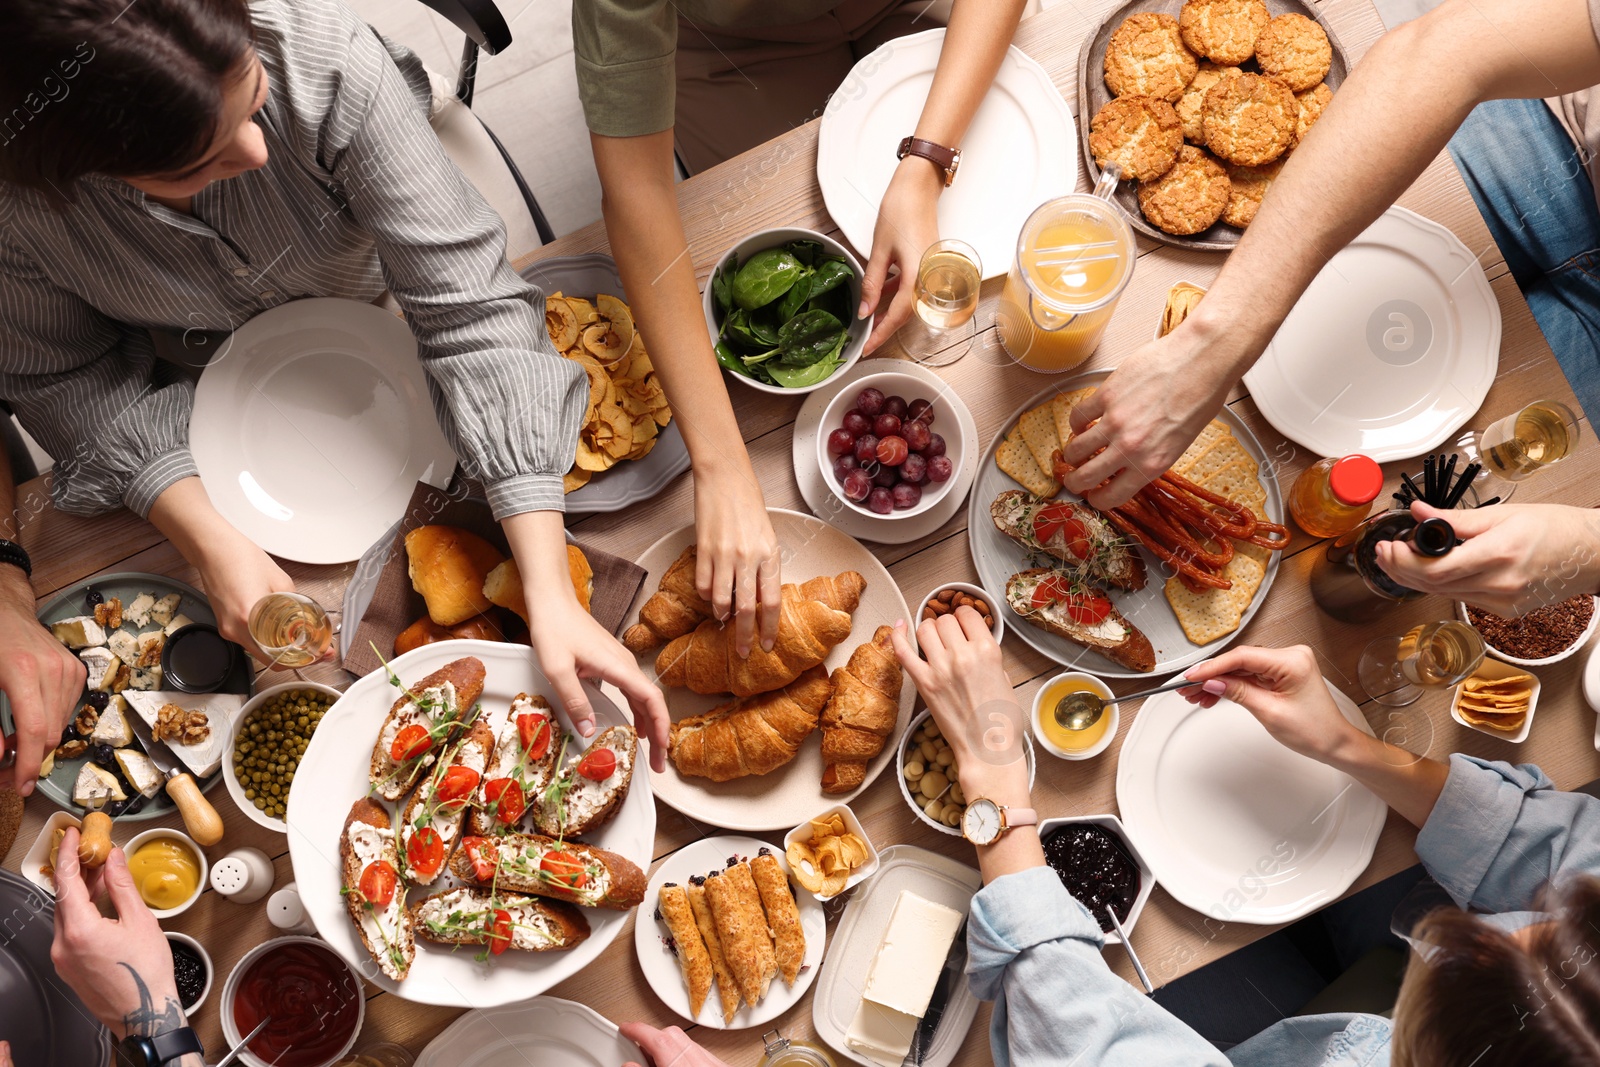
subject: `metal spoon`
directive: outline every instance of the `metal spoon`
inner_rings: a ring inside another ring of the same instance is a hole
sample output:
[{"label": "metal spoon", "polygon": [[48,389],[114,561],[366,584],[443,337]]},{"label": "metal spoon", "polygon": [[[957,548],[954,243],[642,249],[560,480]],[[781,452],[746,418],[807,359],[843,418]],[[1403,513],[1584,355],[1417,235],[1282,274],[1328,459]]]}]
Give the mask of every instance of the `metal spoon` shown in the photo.
[{"label": "metal spoon", "polygon": [[[1079,731],[1089,728],[1099,721],[1107,702],[1095,692],[1079,691],[1064,695],[1057,703],[1054,712],[1055,723],[1063,728],[1072,731]],[[1183,677],[1162,686],[1120,697],[1114,698],[1114,702],[1128,702],[1198,684]]]},{"label": "metal spoon", "polygon": [[226,1067],[237,1059],[241,1051],[247,1047],[250,1041],[260,1034],[270,1022],[273,1017],[269,1014],[261,1020],[252,1032],[243,1038],[239,1044],[232,1050],[218,1063],[216,1067]]},{"label": "metal spoon", "polygon": [[1153,994],[1154,989],[1141,962],[1137,956],[1126,933],[1123,929],[1113,908],[1108,905],[1105,909],[1137,975],[1147,994]]}]

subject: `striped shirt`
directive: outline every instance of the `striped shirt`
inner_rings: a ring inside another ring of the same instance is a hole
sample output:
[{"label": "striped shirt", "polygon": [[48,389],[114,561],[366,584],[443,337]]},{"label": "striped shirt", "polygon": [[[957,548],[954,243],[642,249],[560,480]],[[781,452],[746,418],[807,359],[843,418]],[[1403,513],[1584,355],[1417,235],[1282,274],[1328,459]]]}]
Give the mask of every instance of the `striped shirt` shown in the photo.
[{"label": "striped shirt", "polygon": [[428,377],[437,418],[469,476],[483,483],[496,516],[563,508],[562,474],[570,468],[589,393],[582,368],[556,354],[544,330],[542,294],[508,267],[503,223],[445,154],[427,121],[428,79],[415,55],[387,44],[337,0],[251,0],[258,50],[271,90],[257,118],[269,151],[267,166],[208,186],[194,197],[192,215],[171,211],[120,180],[95,175],[80,180],[69,208],[59,212],[30,190],[0,188],[0,395],[55,460],[54,503],[63,511],[91,515],[123,504],[143,516],[166,487],[198,472],[187,446],[194,387],[180,369],[156,358],[149,331],[227,331],[265,310],[305,296],[374,300],[387,288],[405,313]]}]

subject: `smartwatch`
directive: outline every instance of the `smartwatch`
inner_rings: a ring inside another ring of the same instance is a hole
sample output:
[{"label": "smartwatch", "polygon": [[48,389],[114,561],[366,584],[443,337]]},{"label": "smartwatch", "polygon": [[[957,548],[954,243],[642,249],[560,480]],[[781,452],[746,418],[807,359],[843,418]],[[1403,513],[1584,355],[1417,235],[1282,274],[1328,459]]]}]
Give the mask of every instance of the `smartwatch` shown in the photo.
[{"label": "smartwatch", "polygon": [[192,1028],[185,1026],[150,1037],[129,1035],[119,1043],[120,1061],[135,1067],[159,1067],[190,1054],[203,1055],[203,1046]]},{"label": "smartwatch", "polygon": [[1036,825],[1038,820],[1036,810],[1029,808],[1013,808],[999,804],[987,798],[978,798],[969,801],[961,820],[960,828],[963,836],[974,845],[983,846],[996,842],[1006,833],[1015,827]]},{"label": "smartwatch", "polygon": [[31,560],[28,554],[20,544],[0,537],[0,564],[8,564],[18,566],[26,576],[31,578]]}]

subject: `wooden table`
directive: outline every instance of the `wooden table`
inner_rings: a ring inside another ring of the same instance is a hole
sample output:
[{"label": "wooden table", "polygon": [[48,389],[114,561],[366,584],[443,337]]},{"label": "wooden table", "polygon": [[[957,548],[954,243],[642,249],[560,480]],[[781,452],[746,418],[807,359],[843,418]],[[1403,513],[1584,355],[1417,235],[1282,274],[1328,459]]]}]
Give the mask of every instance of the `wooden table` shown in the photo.
[{"label": "wooden table", "polygon": [[[811,123],[678,186],[680,203],[700,281],[730,244],[759,228],[793,224],[836,233],[815,183],[816,123]],[[1591,742],[1595,716],[1583,705],[1579,685],[1582,656],[1539,672],[1544,686],[1535,728],[1525,745],[1512,746],[1459,726],[1448,715],[1447,694],[1431,693],[1407,710],[1363,704],[1374,729],[1407,748],[1438,758],[1455,751],[1540,765],[1565,789],[1600,776],[1600,759]],[[1441,155],[1399,202],[1451,228],[1481,258],[1505,321],[1499,377],[1471,425],[1479,427],[1537,398],[1554,397],[1579,407],[1448,156]],[[65,586],[108,570],[151,571],[195,583],[197,575],[156,530],[125,511],[87,521],[51,509],[46,478],[21,489],[22,541],[37,561],[33,584],[41,602]],[[1441,600],[1423,600],[1404,607],[1373,627],[1349,627],[1331,621],[1310,604],[1306,580],[1314,542],[1297,533],[1270,595],[1243,638],[1265,646],[1305,642],[1318,649],[1326,676],[1360,701],[1354,666],[1368,638],[1450,612]],[[1156,984],[1166,983],[1270,932],[1273,928],[1220,921],[1182,907],[1158,887],[1133,940]],[[1142,243],[1140,263],[1098,353],[1084,369],[1107,367],[1152,334],[1171,284],[1183,278],[1208,285],[1222,257]],[[192,909],[165,926],[195,935],[208,947],[218,970],[215,990],[193,1019],[214,1059],[223,1051],[218,1004],[221,980],[245,950],[274,934],[261,906],[234,906],[208,890]],[[789,432],[801,400],[759,393],[730,384],[740,423],[770,506],[805,510],[792,473]],[[589,1004],[613,1020],[674,1021],[643,980],[627,928],[593,965],[549,993]],[[912,604],[943,581],[977,579],[967,549],[964,511],[936,533],[906,546],[873,546]],[[571,525],[578,538],[633,559],[664,531],[692,521],[691,483],[685,476],[647,505],[625,513],[576,519]],[[1080,0],[1031,18],[1021,27],[1015,43],[1049,69],[1062,95],[1072,104],[1078,46],[1115,0]],[[1040,377],[973,356],[939,370],[970,406],[982,441],[991,440],[1011,413],[1042,386]],[[1042,816],[1112,812],[1118,742],[1105,756],[1083,764],[1042,759],[1034,798]],[[973,862],[967,845],[917,823],[902,802],[891,770],[854,804],[869,833],[878,843],[906,842]],[[415,1005],[370,988],[365,1031],[358,1045],[390,1039],[419,1052],[459,1011]],[[1594,505],[1600,450],[1587,443],[1574,458],[1520,488],[1517,499]],[[280,887],[292,879],[285,839],[244,818],[219,787],[212,795],[228,826],[224,849],[251,844],[274,855]],[[1314,460],[1267,425],[1242,389],[1228,403],[1262,440],[1283,487]],[[1355,59],[1383,32],[1369,0],[1328,0],[1321,10]],[[1391,814],[1371,864],[1352,892],[1414,863],[1414,830]],[[1023,706],[1057,666],[1014,639],[1005,641],[1005,667]],[[338,604],[353,568],[284,564],[301,589],[326,604]],[[714,831],[659,804],[655,861]],[[699,1031],[694,1036],[733,1064],[753,1064],[760,1056],[756,1032]],[[53,807],[37,796],[27,802],[23,830],[4,863],[14,871]],[[597,223],[540,250],[532,259],[606,249],[604,229]],[[959,1065],[989,1063],[985,1005],[960,1051]],[[808,997],[775,1023],[790,1037],[813,1034]],[[999,285],[986,284],[981,321],[992,323]],[[319,667],[311,675],[343,686],[351,678],[335,668]],[[1121,975],[1132,978],[1120,951],[1110,950],[1106,959]],[[118,827],[119,842],[152,822]]]}]

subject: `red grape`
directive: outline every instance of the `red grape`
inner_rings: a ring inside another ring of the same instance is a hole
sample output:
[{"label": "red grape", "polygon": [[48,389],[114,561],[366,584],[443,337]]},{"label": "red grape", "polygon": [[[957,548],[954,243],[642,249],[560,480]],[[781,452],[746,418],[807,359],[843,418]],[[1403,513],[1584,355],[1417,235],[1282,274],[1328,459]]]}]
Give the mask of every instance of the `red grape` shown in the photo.
[{"label": "red grape", "polygon": [[856,409],[862,414],[868,417],[874,417],[882,411],[885,403],[885,396],[879,389],[868,387],[859,393],[856,402]]},{"label": "red grape", "polygon": [[873,490],[872,481],[863,470],[858,469],[850,472],[843,481],[844,494],[849,500],[859,502],[866,499]]},{"label": "red grape", "polygon": [[852,410],[845,415],[842,422],[842,427],[854,436],[859,436],[872,431],[872,420],[858,410]]},{"label": "red grape", "polygon": [[896,416],[886,413],[878,416],[874,421],[873,431],[880,439],[887,436],[899,434],[901,429],[902,421]]},{"label": "red grape", "polygon": [[859,463],[865,464],[877,460],[877,454],[878,438],[870,433],[856,438],[853,454]]},{"label": "red grape", "polygon": [[880,463],[892,466],[898,466],[905,461],[910,452],[909,448],[905,439],[894,434],[878,438],[876,446],[876,457]]},{"label": "red grape", "polygon": [[920,484],[926,480],[927,472],[927,460],[921,455],[914,452],[907,456],[900,468],[900,475],[902,480],[913,484]]},{"label": "red grape", "polygon": [[944,438],[939,433],[932,433],[928,443],[923,452],[929,459],[945,455],[946,451],[946,444]]},{"label": "red grape", "polygon": [[830,456],[839,456],[850,452],[854,449],[856,438],[848,429],[841,428],[833,430],[829,435],[827,441],[827,449]]},{"label": "red grape", "polygon": [[900,436],[904,438],[913,453],[920,453],[926,450],[931,440],[931,432],[925,422],[917,420],[905,421],[900,428]]},{"label": "red grape", "polygon": [[894,415],[899,418],[905,418],[909,406],[903,397],[896,395],[885,399],[881,408],[882,412]]},{"label": "red grape", "polygon": [[881,487],[877,487],[872,489],[867,498],[867,505],[869,509],[878,514],[889,514],[894,508],[894,498],[891,490]]},{"label": "red grape", "polygon": [[903,510],[913,508],[920,503],[922,495],[922,486],[906,482],[902,482],[895,486],[891,492],[893,508]]},{"label": "red grape", "polygon": [[927,476],[930,481],[937,483],[941,483],[949,479],[953,473],[953,463],[947,456],[939,455],[927,460]]},{"label": "red grape", "polygon": [[897,467],[879,464],[872,475],[873,484],[887,488],[894,486],[900,479],[900,473]]},{"label": "red grape", "polygon": [[925,399],[916,399],[909,402],[907,417],[913,420],[918,420],[931,425],[934,421],[934,413],[932,407],[932,402]]},{"label": "red grape", "polygon": [[834,462],[834,472],[837,479],[842,482],[845,477],[850,471],[858,469],[859,465],[852,453],[837,457]]}]

